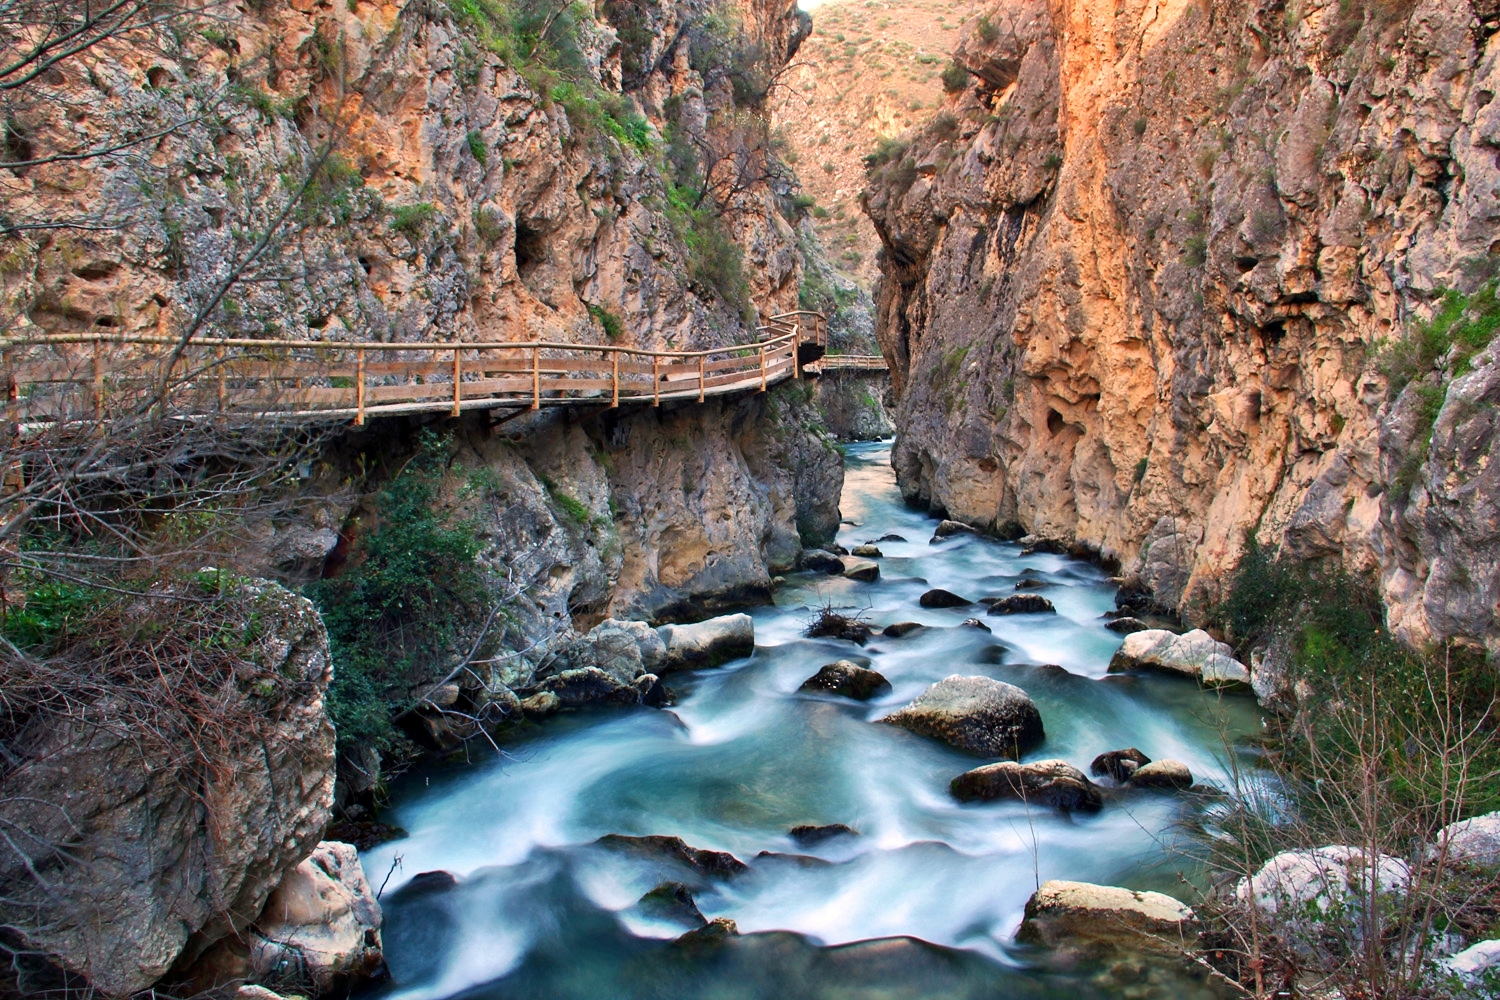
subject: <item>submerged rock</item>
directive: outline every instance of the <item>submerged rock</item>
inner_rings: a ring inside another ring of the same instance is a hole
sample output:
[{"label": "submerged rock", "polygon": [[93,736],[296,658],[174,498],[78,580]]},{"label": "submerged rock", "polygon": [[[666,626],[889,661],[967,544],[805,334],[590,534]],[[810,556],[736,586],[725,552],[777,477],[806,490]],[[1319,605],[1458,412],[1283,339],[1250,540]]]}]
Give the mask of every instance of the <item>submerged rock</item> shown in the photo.
[{"label": "submerged rock", "polygon": [[1107,752],[1096,757],[1091,764],[1090,771],[1094,776],[1108,776],[1118,782],[1125,782],[1138,768],[1151,763],[1151,759],[1134,747]]},{"label": "submerged rock", "polygon": [[973,602],[949,591],[939,588],[934,588],[922,594],[919,600],[919,605],[924,608],[948,608],[969,606]]},{"label": "submerged rock", "polygon": [[801,845],[813,845],[840,836],[857,836],[856,832],[847,825],[839,823],[819,826],[815,825],[800,825],[792,828],[789,833],[792,839]]},{"label": "submerged rock", "polygon": [[987,633],[991,633],[992,629],[978,618],[969,618],[960,623],[960,627],[966,627],[979,629]]},{"label": "submerged rock", "polygon": [[842,573],[844,568],[842,558],[829,551],[821,549],[807,549],[800,554],[797,561],[797,568],[804,571],[820,572],[832,575]]},{"label": "submerged rock", "polygon": [[921,624],[916,622],[901,622],[888,625],[883,629],[881,634],[888,637],[902,637],[917,631],[925,629],[927,626]]},{"label": "submerged rock", "polygon": [[1108,670],[1112,673],[1134,670],[1151,670],[1193,678],[1208,687],[1249,687],[1250,677],[1248,669],[1233,657],[1233,651],[1228,645],[1216,641],[1204,630],[1196,630],[1180,635],[1161,629],[1149,629],[1129,634],[1110,662]]},{"label": "submerged rock", "polygon": [[907,542],[907,538],[897,533],[888,533],[874,540],[876,543],[897,542]]},{"label": "submerged rock", "polygon": [[718,666],[726,661],[749,655],[754,652],[755,638],[753,618],[746,614],[735,614],[713,618],[696,624],[686,625],[669,624],[658,627],[656,631],[664,643],[665,651],[662,672]]},{"label": "submerged rock", "polygon": [[383,965],[380,935],[382,913],[352,845],[335,842],[321,842],[310,857],[286,874],[268,900],[250,937],[250,967],[253,978],[329,992],[340,980],[368,977]]},{"label": "submerged rock", "polygon": [[1053,586],[1048,582],[1034,578],[1026,578],[1017,582],[1013,588],[1018,591],[1042,589]]},{"label": "submerged rock", "polygon": [[1034,702],[1021,688],[986,677],[953,675],[931,686],[912,703],[879,721],[896,725],[918,734],[938,739],[952,746],[980,756],[1015,758],[1041,743],[1045,736],[1041,716]]},{"label": "submerged rock", "polygon": [[1031,613],[1056,613],[1056,608],[1047,598],[1035,594],[1023,593],[1004,597],[990,603],[988,614],[993,615],[1001,615]]},{"label": "submerged rock", "polygon": [[935,530],[931,542],[934,543],[940,540],[957,535],[973,535],[978,534],[977,529],[961,522],[950,520],[942,520]]},{"label": "submerged rock", "polygon": [[1078,882],[1055,880],[1045,882],[1026,904],[1024,920],[1017,935],[1018,940],[1054,948],[1061,947],[1084,952],[1106,952],[1116,950],[1146,950],[1181,955],[1197,937],[1193,909],[1165,894]]},{"label": "submerged rock", "polygon": [[1129,775],[1128,781],[1131,787],[1188,790],[1193,785],[1193,777],[1189,768],[1182,762],[1170,759],[1162,759],[1141,765]]},{"label": "submerged rock", "polygon": [[739,932],[735,921],[729,918],[719,917],[708,922],[705,926],[682,935],[673,942],[675,945],[690,946],[706,946],[718,944],[732,936],[738,936]]},{"label": "submerged rock", "polygon": [[817,673],[802,684],[798,690],[834,693],[857,700],[864,701],[891,690],[891,686],[886,678],[876,671],[866,668],[847,660],[839,660],[821,667]]},{"label": "submerged rock", "polygon": [[690,889],[680,882],[663,882],[642,896],[638,903],[640,910],[648,916],[697,927],[705,926],[708,922],[697,906]]},{"label": "submerged rock", "polygon": [[1079,769],[1061,760],[1045,760],[1026,764],[1004,761],[974,769],[954,778],[950,784],[950,793],[961,802],[1012,799],[1043,807],[1061,810],[1094,812],[1103,807],[1099,790]]},{"label": "submerged rock", "polygon": [[878,579],[880,572],[879,565],[873,561],[850,558],[842,575],[850,579],[862,582],[873,582]]},{"label": "submerged rock", "polygon": [[649,855],[679,861],[702,875],[720,877],[737,875],[749,870],[748,866],[730,853],[696,848],[688,845],[680,837],[659,835],[635,836],[609,834],[595,842],[608,848],[625,850],[632,853]]}]

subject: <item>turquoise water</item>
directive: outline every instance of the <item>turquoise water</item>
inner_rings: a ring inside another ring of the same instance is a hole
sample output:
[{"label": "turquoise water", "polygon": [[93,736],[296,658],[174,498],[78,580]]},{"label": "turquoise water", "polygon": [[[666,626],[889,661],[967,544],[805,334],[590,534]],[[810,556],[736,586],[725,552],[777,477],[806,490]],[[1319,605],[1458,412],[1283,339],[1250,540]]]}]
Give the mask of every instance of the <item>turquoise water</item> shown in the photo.
[{"label": "turquoise water", "polygon": [[[678,702],[670,709],[604,709],[555,717],[506,745],[506,756],[410,774],[395,788],[391,820],[411,835],[365,853],[364,867],[377,885],[400,857],[385,894],[385,937],[393,997],[796,997],[845,998],[1135,996],[1141,989],[1077,972],[1050,971],[1011,939],[1038,881],[1061,878],[1173,891],[1190,860],[1174,844],[1185,801],[1152,793],[1118,793],[1094,816],[1029,811],[1019,803],[958,804],[946,792],[951,777],[985,762],[894,727],[871,724],[950,674],[980,674],[1027,689],[1040,708],[1048,738],[1028,759],[1062,757],[1085,769],[1098,752],[1128,746],[1186,762],[1201,781],[1223,776],[1226,747],[1258,725],[1254,702],[1170,678],[1106,677],[1106,665],[1122,639],[1102,626],[1115,591],[1096,567],[1060,555],[1021,556],[1019,546],[967,535],[929,545],[935,521],[902,505],[890,468],[888,444],[850,447],[839,541],[849,547],[895,532],[906,542],[880,542],[882,578],[873,584],[799,573],[778,589],[775,606],[756,610],[757,652],[719,669],[669,677]],[[727,880],[706,878],[668,859],[611,851],[593,842],[611,834],[671,834],[696,847],[732,852],[751,869]],[[704,916],[733,918],[743,936],[718,946],[673,945],[686,926],[635,904],[664,879],[687,883]],[[934,586],[971,598],[1012,593],[1023,572],[1047,581],[1058,615],[982,616],[982,609],[921,610],[917,597]],[[796,690],[819,666],[841,657],[867,663],[891,680],[892,693],[866,704]],[[933,627],[899,640],[877,636],[866,646],[800,637],[807,620],[826,603],[881,625],[910,619]],[[793,825],[844,823],[858,832],[808,847],[791,840]],[[457,887],[428,891],[402,887],[412,875],[438,868],[459,877]],[[994,633],[959,625],[978,614]],[[1162,995],[1183,995],[1184,986],[1156,984]]]}]

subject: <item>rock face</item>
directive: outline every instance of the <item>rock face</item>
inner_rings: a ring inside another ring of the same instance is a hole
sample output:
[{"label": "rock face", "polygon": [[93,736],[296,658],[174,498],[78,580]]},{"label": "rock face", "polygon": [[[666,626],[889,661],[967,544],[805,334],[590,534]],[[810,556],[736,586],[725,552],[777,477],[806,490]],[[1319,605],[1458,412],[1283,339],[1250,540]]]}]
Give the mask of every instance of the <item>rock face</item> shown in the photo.
[{"label": "rock face", "polygon": [[912,703],[880,721],[896,725],[918,734],[935,738],[964,751],[981,756],[1014,758],[1040,744],[1045,736],[1041,716],[1031,698],[1018,687],[985,677],[952,675],[930,687]]},{"label": "rock face", "polygon": [[692,625],[663,625],[656,630],[664,646],[662,665],[664,670],[694,669],[717,666],[729,660],[749,655],[755,650],[754,622],[748,614],[735,614],[712,619]]},{"label": "rock face", "polygon": [[186,964],[221,937],[246,931],[286,872],[311,853],[330,817],[334,779],[334,733],[323,704],[331,672],[327,633],[309,602],[270,582],[243,586],[221,609],[229,633],[251,635],[256,669],[225,688],[215,711],[245,728],[250,738],[230,741],[229,755],[210,769],[182,747],[159,747],[116,725],[118,708],[105,702],[88,705],[69,726],[32,734],[22,763],[7,775],[0,825],[34,845],[66,845],[66,851],[38,850],[41,884],[11,851],[0,862],[0,895],[6,899],[6,921],[23,935],[27,947],[56,956],[59,963],[108,995],[128,995],[151,986],[179,960]]},{"label": "rock face", "polygon": [[1065,947],[1082,951],[1135,950],[1156,950],[1179,956],[1196,938],[1193,909],[1172,898],[1158,892],[1139,892],[1117,887],[1056,880],[1044,883],[1028,902],[1017,939],[1050,947]]},{"label": "rock face", "polygon": [[891,686],[886,678],[878,672],[845,660],[840,660],[821,667],[816,674],[801,685],[799,690],[805,691],[833,693],[861,701],[866,701],[873,697],[891,691]]},{"label": "rock face", "polygon": [[380,935],[381,909],[361,867],[356,849],[350,844],[323,841],[310,856],[286,874],[268,900],[250,939],[250,966],[254,978],[284,986],[294,984],[321,993],[331,991],[339,982],[366,977],[376,972],[383,963]]},{"label": "rock face", "polygon": [[1135,670],[1151,670],[1193,678],[1208,687],[1249,687],[1250,673],[1234,656],[1230,647],[1213,639],[1207,632],[1196,630],[1180,635],[1161,629],[1148,629],[1130,634],[1111,660],[1108,669],[1111,673]]},{"label": "rock face", "polygon": [[893,465],[910,500],[966,521],[1074,540],[1119,561],[1167,606],[1188,611],[1213,598],[1242,553],[1247,532],[1297,558],[1330,558],[1379,578],[1393,629],[1412,640],[1464,637],[1496,648],[1495,609],[1500,587],[1491,411],[1500,365],[1481,352],[1468,375],[1423,371],[1399,393],[1388,381],[1378,345],[1434,311],[1438,288],[1473,291],[1487,279],[1500,223],[1493,192],[1500,170],[1489,150],[1500,130],[1490,4],[1428,1],[1372,7],[1311,0],[1289,18],[1260,0],[1201,5],[1133,0],[1004,0],[989,13],[999,31],[970,35],[956,54],[970,78],[933,119],[876,158],[864,198],[884,247],[876,326],[898,395]]},{"label": "rock face", "polygon": [[1078,769],[1062,760],[1046,760],[1022,764],[1011,761],[1004,761],[974,769],[953,779],[950,785],[950,793],[960,801],[1011,799],[1040,807],[1068,811],[1096,812],[1102,808],[1102,798],[1097,787]]}]

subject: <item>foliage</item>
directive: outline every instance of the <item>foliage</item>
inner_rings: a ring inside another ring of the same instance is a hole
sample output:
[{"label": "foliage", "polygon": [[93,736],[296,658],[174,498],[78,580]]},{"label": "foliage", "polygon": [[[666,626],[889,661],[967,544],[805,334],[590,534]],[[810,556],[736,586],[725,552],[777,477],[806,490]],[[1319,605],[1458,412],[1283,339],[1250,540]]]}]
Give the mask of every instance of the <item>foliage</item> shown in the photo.
[{"label": "foliage", "polygon": [[1200,234],[1194,234],[1185,241],[1182,261],[1186,267],[1199,268],[1206,262],[1208,246],[1207,238]]},{"label": "foliage", "polygon": [[587,305],[588,313],[594,321],[600,324],[608,339],[612,341],[620,339],[624,333],[624,323],[620,316],[603,307],[594,305]]},{"label": "foliage", "polygon": [[395,206],[391,208],[391,217],[390,228],[405,235],[414,241],[420,238],[436,215],[436,206],[428,201],[409,205]]},{"label": "foliage", "polygon": [[951,94],[961,92],[967,88],[969,81],[969,74],[966,68],[957,60],[953,60],[941,73],[940,77],[944,91]]},{"label": "foliage", "polygon": [[488,152],[483,133],[478,130],[471,130],[466,136],[467,146],[474,159],[483,167],[488,167]]},{"label": "foliage", "polygon": [[67,646],[72,640],[89,636],[92,624],[121,596],[101,588],[69,581],[40,578],[29,583],[24,578],[14,582],[26,592],[26,603],[18,608],[4,610],[0,615],[0,635],[22,650],[40,656],[52,654]]},{"label": "foliage", "polygon": [[983,15],[976,21],[975,34],[986,44],[992,44],[999,38],[999,29],[988,15]]},{"label": "foliage", "polygon": [[485,578],[474,560],[481,548],[475,523],[453,521],[438,508],[447,445],[432,431],[424,431],[416,454],[376,497],[376,524],[360,540],[342,572],[308,586],[307,594],[317,605],[329,630],[336,670],[327,701],[343,747],[370,746],[385,751],[398,741],[392,719],[433,664],[447,656],[462,627],[476,617],[487,597]]},{"label": "foliage", "polygon": [[1412,381],[1436,369],[1441,361],[1455,378],[1469,372],[1473,357],[1490,344],[1500,327],[1500,301],[1497,297],[1497,283],[1491,280],[1469,296],[1450,289],[1441,294],[1436,312],[1430,320],[1410,323],[1406,335],[1383,345],[1378,362],[1388,378],[1391,394],[1397,394]]},{"label": "foliage", "polygon": [[875,169],[887,163],[900,159],[905,156],[908,149],[908,144],[900,139],[892,137],[884,137],[879,140],[875,149],[864,157],[863,161],[867,171]]}]

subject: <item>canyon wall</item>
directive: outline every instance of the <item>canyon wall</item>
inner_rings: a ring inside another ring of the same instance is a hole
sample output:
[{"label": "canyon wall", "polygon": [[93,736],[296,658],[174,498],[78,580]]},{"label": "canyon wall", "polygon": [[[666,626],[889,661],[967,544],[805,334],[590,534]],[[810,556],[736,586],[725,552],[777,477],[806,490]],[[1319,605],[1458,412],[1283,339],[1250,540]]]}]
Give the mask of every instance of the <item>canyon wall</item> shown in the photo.
[{"label": "canyon wall", "polygon": [[895,468],[908,498],[972,523],[1077,542],[1121,563],[1166,604],[1190,613],[1218,596],[1251,537],[1300,559],[1329,559],[1379,582],[1393,628],[1413,642],[1451,637],[1497,647],[1494,613],[1500,591],[1494,473],[1489,469],[1497,367],[1489,352],[1459,363],[1445,345],[1405,383],[1390,376],[1392,347],[1435,311],[1443,289],[1482,293],[1500,258],[1500,116],[1492,2],[1192,2],[1188,0],[1019,0],[998,5],[955,54],[971,81],[929,124],[875,158],[864,199],[884,245],[877,328],[900,394]]}]

